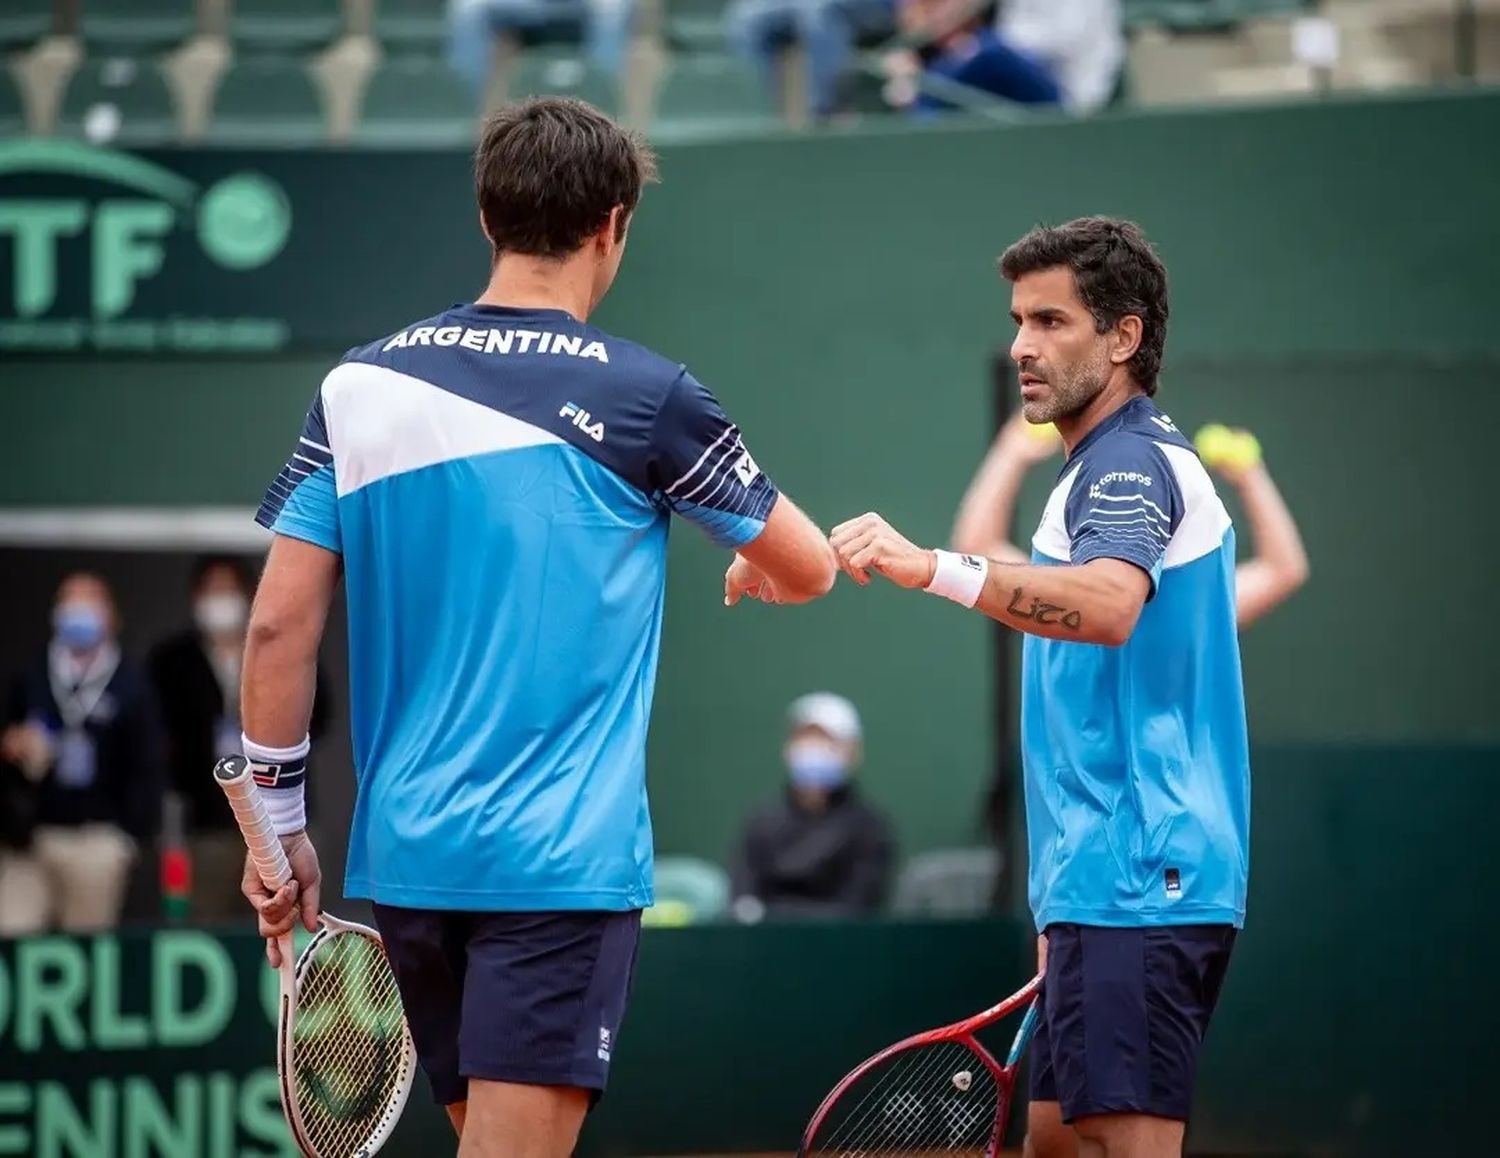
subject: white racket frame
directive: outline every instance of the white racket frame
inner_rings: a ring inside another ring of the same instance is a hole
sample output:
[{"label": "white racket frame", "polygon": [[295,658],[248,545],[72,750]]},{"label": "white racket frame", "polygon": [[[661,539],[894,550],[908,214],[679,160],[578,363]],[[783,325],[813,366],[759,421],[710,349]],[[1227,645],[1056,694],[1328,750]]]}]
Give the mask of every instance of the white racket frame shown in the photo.
[{"label": "white racket frame", "polygon": [[[290,931],[277,940],[280,956],[276,1060],[283,1111],[297,1147],[306,1158],[372,1158],[389,1140],[404,1110],[415,1079],[416,1055],[408,1024],[402,1020],[403,1045],[395,1095],[388,1102],[377,1128],[363,1146],[349,1155],[321,1153],[308,1138],[297,1097],[293,1063],[293,1036],[298,990],[322,942],[333,936],[352,934],[369,938],[384,952],[383,942],[377,931],[365,925],[340,920],[326,913],[320,914],[320,928],[298,956]],[[277,890],[292,879],[291,867],[254,780],[250,762],[243,757],[227,757],[215,767],[215,779],[224,791],[260,877],[268,889]]]}]

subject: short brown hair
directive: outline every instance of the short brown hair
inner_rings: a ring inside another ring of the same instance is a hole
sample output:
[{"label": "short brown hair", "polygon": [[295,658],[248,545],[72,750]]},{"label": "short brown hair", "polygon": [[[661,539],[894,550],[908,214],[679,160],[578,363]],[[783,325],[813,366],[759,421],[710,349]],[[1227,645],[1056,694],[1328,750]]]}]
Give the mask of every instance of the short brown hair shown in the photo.
[{"label": "short brown hair", "polygon": [[482,219],[495,251],[559,259],[574,252],[607,221],[612,208],[623,206],[620,231],[638,204],[644,184],[656,179],[655,157],[641,139],[586,102],[569,98],[534,98],[503,107],[488,118],[475,154],[474,172],[476,195]]},{"label": "short brown hair", "polygon": [[1077,219],[1056,227],[1037,227],[1009,247],[1000,259],[1001,273],[1011,283],[1026,274],[1063,266],[1072,271],[1081,301],[1094,317],[1097,332],[1103,334],[1127,315],[1139,316],[1143,325],[1139,347],[1127,365],[1134,381],[1147,395],[1155,395],[1163,354],[1169,313],[1166,270],[1140,228],[1130,221],[1096,216]]}]

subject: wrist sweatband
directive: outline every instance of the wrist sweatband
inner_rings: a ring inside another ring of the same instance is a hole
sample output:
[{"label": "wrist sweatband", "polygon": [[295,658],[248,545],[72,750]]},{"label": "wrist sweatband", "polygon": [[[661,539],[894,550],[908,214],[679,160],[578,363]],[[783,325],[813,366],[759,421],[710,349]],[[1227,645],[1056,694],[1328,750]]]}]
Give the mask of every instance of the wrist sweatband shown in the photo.
[{"label": "wrist sweatband", "polygon": [[302,831],[307,826],[304,794],[307,757],[310,751],[310,737],[289,748],[277,749],[258,744],[242,733],[243,752],[251,766],[252,778],[259,789],[276,833],[280,836]]},{"label": "wrist sweatband", "polygon": [[979,556],[935,550],[936,568],[932,579],[925,589],[930,593],[948,598],[967,608],[973,608],[983,589],[989,569],[989,560]]}]

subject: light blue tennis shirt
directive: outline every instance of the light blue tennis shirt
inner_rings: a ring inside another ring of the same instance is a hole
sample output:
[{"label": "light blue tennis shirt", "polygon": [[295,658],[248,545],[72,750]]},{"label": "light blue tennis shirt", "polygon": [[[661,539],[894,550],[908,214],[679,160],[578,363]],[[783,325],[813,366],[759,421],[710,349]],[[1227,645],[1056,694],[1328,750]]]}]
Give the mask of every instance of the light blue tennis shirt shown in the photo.
[{"label": "light blue tennis shirt", "polygon": [[716,402],[681,366],[557,312],[463,305],[351,353],[323,380],[291,458],[273,483],[256,518],[272,530],[342,555],[347,599],[352,730],[357,783],[345,892],[395,906],[470,910],[635,909],[652,904],[652,837],[646,794],[645,751],[660,639],[669,511],[687,516],[725,547],[738,548],[759,535],[777,494]]},{"label": "light blue tennis shirt", "polygon": [[1229,517],[1193,447],[1149,399],[1138,396],[1094,429],[1069,455],[1032,542],[1034,563],[1079,564],[1102,557],[1129,561],[1150,575],[1152,591],[1130,639],[1120,648],[1026,636],[1023,649],[1022,740],[1030,860],[1029,899],[1038,930],[1057,922],[1118,926],[1224,923],[1242,926],[1246,905],[1250,803],[1248,746],[1235,610],[1235,540]]}]

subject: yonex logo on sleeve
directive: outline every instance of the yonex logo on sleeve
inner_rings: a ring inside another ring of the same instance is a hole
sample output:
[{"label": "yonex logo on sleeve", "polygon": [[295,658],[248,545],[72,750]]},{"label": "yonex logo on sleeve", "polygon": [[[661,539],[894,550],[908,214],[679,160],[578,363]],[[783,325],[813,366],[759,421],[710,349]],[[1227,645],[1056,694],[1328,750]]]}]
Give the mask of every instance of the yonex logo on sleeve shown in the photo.
[{"label": "yonex logo on sleeve", "polygon": [[743,485],[747,487],[751,485],[760,472],[750,453],[746,451],[736,463],[733,469]]}]

